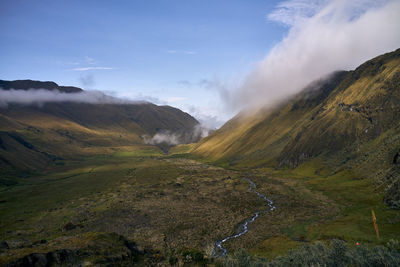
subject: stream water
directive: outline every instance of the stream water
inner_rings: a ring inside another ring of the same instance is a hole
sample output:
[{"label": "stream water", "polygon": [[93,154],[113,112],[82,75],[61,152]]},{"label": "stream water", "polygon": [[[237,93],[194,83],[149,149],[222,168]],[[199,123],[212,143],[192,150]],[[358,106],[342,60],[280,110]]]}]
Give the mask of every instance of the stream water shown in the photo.
[{"label": "stream water", "polygon": [[267,202],[267,205],[268,209],[262,211],[258,211],[254,213],[252,217],[246,220],[239,226],[238,231],[237,233],[226,237],[224,239],[216,241],[215,245],[213,249],[213,257],[217,257],[216,258],[224,256],[228,254],[228,250],[227,249],[223,247],[223,243],[231,239],[235,239],[247,233],[249,229],[248,228],[250,223],[254,222],[259,216],[261,212],[270,211],[276,210],[276,206],[274,206],[274,202],[268,198],[264,195],[255,190],[257,186],[256,185],[253,181],[247,178],[241,178],[246,181],[250,184],[249,191],[254,193],[259,197]]}]

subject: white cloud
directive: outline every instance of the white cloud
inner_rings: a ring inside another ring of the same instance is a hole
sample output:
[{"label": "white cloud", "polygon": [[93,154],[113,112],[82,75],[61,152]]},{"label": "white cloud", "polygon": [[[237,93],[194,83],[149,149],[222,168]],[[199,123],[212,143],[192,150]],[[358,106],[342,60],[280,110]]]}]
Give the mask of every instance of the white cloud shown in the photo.
[{"label": "white cloud", "polygon": [[142,94],[141,92],[129,91],[125,91],[123,92],[119,92],[117,93],[118,97],[128,99],[135,101],[140,100],[138,101],[142,101],[154,103],[160,105],[167,105],[168,103],[163,100],[161,100],[158,98],[153,96],[147,95]]},{"label": "white cloud", "polygon": [[103,104],[107,103],[112,104],[128,104],[141,103],[145,101],[140,100],[130,100],[122,99],[114,97],[107,95],[102,92],[98,91],[86,91],[75,93],[63,93],[56,90],[49,91],[44,89],[19,90],[15,90],[0,90],[0,107],[5,108],[10,104],[36,105],[40,106],[46,103],[53,102],[75,102],[80,103],[99,104]]},{"label": "white cloud", "polygon": [[303,20],[304,18],[311,17],[317,13],[329,0],[293,0],[289,1],[286,1],[279,3],[274,11],[267,15],[268,20],[279,22],[288,26],[292,26],[296,24],[299,20]]},{"label": "white cloud", "polygon": [[97,61],[95,59],[88,56],[87,55],[84,59],[87,64],[95,64]]},{"label": "white cloud", "polygon": [[198,54],[194,51],[184,50],[167,50],[167,53],[172,54],[182,54],[191,55]]},{"label": "white cloud", "polygon": [[298,92],[310,82],[336,70],[343,69],[352,69],[367,60],[383,53],[395,50],[400,46],[400,0],[385,1],[358,0],[350,1],[345,0],[319,1],[292,0],[283,2],[277,6],[276,10],[268,16],[272,20],[281,22],[289,27],[288,33],[269,53],[258,65],[254,70],[249,73],[242,84],[235,90],[229,90],[225,97],[227,104],[238,109],[259,106],[271,106]]},{"label": "white cloud", "polygon": [[84,57],[79,59],[77,58],[76,58],[70,61],[65,62],[63,61],[59,61],[58,63],[65,65],[72,65],[76,66],[81,65],[92,65],[100,63],[95,59],[91,57],[87,56]]},{"label": "white cloud", "polygon": [[151,138],[144,138],[144,142],[148,144],[155,145],[164,143],[170,145],[177,145],[181,143],[180,138],[180,137],[177,133],[167,132],[163,132],[161,133],[157,133]]},{"label": "white cloud", "polygon": [[233,117],[233,113],[225,111],[221,106],[201,106],[203,107],[192,105],[187,105],[181,108],[183,111],[187,112],[197,119],[204,128],[211,129],[216,129],[220,127],[228,120]]},{"label": "white cloud", "polygon": [[80,65],[80,62],[76,62],[78,61],[74,62],[70,61],[72,62],[68,62],[62,63],[64,62],[59,62],[60,64],[73,65]]},{"label": "white cloud", "polygon": [[202,138],[207,136],[211,133],[211,129],[198,124],[194,126],[191,130],[187,130],[183,132],[181,131],[179,132],[163,131],[156,133],[153,137],[149,138],[148,136],[143,136],[143,139],[146,144],[150,144],[154,145],[163,144],[172,145],[185,144],[189,143],[196,142]]},{"label": "white cloud", "polygon": [[174,97],[168,97],[163,99],[165,102],[170,103],[178,102],[186,99],[186,97],[178,97],[174,96],[176,97],[172,96]]},{"label": "white cloud", "polygon": [[81,71],[96,70],[112,70],[116,68],[108,67],[80,67],[78,68],[74,68],[70,70],[77,71]]}]

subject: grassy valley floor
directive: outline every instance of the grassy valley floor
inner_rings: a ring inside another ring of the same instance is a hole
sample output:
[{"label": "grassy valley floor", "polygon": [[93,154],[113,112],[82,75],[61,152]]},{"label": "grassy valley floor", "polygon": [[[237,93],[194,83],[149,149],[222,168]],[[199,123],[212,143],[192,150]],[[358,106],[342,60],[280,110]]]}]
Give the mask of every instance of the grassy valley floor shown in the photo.
[{"label": "grassy valley floor", "polygon": [[[146,151],[123,152],[84,158],[49,169],[46,173],[17,179],[18,184],[2,186],[0,190],[0,237],[2,241],[0,251],[0,265],[34,253],[44,253],[66,249],[73,251],[87,251],[79,256],[84,258],[87,265],[101,263],[102,258],[126,259],[131,242],[135,243],[135,250],[140,252],[134,260],[145,265],[193,262],[214,264],[219,262],[211,259],[215,242],[236,232],[239,225],[257,211],[262,211],[260,217],[251,225],[248,233],[224,244],[230,253],[242,248],[254,255],[272,258],[285,254],[288,250],[316,240],[328,241],[335,238],[345,240],[353,247],[357,241],[366,246],[382,245],[391,239],[400,239],[400,212],[386,208],[383,204],[381,194],[374,191],[374,186],[369,179],[357,176],[348,171],[333,173],[318,169],[318,162],[311,162],[294,169],[271,169],[235,170],[218,167],[192,159],[186,154],[163,155],[156,151]],[[248,190],[249,184],[241,178],[249,176],[257,185],[257,190],[272,199],[277,207],[276,211],[268,211],[265,202]],[[381,238],[377,239],[371,217],[371,209],[375,210]]]}]

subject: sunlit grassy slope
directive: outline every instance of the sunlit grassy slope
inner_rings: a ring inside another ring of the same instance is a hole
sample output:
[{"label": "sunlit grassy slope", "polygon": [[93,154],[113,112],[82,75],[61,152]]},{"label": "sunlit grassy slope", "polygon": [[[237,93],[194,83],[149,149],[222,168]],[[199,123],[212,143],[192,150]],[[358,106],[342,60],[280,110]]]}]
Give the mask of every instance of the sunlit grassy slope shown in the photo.
[{"label": "sunlit grassy slope", "polygon": [[269,110],[263,110],[250,114],[240,114],[226,124],[220,129],[194,146],[192,154],[210,158],[223,165],[242,167],[272,166],[277,167],[295,167],[307,160],[318,157],[322,159],[321,163],[330,167],[332,172],[344,168],[351,168],[353,172],[372,177],[389,186],[388,191],[393,186],[398,187],[395,177],[399,170],[398,154],[400,147],[400,49],[366,62],[353,71],[335,73],[327,80],[314,83],[297,95],[276,107]]},{"label": "sunlit grassy slope", "polygon": [[2,171],[27,170],[31,171],[42,169],[49,165],[62,161],[62,159],[85,155],[89,155],[105,153],[110,153],[116,150],[132,150],[151,147],[143,142],[143,136],[152,137],[157,131],[190,132],[198,122],[188,114],[168,106],[159,106],[148,103],[123,105],[111,104],[50,103],[39,106],[10,105],[6,108],[0,108],[0,164]]}]

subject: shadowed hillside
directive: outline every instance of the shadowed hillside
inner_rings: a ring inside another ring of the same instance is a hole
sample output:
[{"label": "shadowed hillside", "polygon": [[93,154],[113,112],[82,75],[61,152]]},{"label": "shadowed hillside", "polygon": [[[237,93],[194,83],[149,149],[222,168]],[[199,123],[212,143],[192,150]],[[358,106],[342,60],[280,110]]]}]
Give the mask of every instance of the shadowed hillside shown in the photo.
[{"label": "shadowed hillside", "polygon": [[303,162],[318,159],[322,160],[318,168],[322,169],[326,167],[331,173],[348,168],[355,172],[372,178],[387,190],[386,202],[394,207],[400,207],[399,193],[394,193],[399,187],[398,175],[400,170],[398,157],[400,148],[400,49],[393,52],[377,57],[363,64],[353,71],[333,73],[329,78],[313,83],[296,96],[277,107],[267,110],[240,114],[225,124],[222,128],[200,142],[193,150],[194,154],[212,158],[222,164],[250,167],[264,166],[287,167],[295,168]]}]

